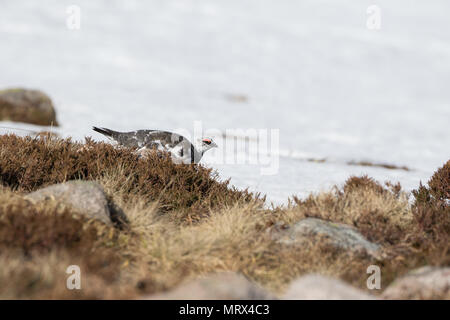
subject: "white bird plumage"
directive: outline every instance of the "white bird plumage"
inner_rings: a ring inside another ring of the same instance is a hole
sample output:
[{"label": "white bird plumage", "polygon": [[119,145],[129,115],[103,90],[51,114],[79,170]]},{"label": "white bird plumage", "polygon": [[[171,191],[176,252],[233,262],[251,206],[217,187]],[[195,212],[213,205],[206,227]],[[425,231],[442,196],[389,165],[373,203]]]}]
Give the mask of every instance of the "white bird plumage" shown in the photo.
[{"label": "white bird plumage", "polygon": [[102,134],[116,142],[121,146],[138,148],[138,152],[143,155],[146,152],[155,150],[169,152],[174,163],[183,164],[199,163],[205,152],[218,146],[211,138],[206,138],[198,139],[194,144],[181,135],[167,131],[153,130],[139,130],[128,132],[120,132],[105,128],[93,127],[93,130]]}]

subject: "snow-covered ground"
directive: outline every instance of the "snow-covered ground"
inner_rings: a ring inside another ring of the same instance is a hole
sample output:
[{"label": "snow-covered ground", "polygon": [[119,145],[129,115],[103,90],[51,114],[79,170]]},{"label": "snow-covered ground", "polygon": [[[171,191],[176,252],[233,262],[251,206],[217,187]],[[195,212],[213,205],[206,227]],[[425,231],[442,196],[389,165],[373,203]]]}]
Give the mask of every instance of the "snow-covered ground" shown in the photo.
[{"label": "snow-covered ground", "polygon": [[[62,135],[80,139],[87,135],[103,139],[91,130],[92,124],[119,130],[148,128],[193,130],[194,121],[202,121],[203,129],[279,129],[279,169],[276,175],[260,175],[260,166],[217,162],[219,151],[206,154],[204,163],[217,169],[224,179],[230,177],[233,184],[267,194],[269,200],[281,203],[294,194],[302,196],[343,183],[349,175],[366,173],[381,181],[400,181],[406,189],[414,188],[450,157],[450,2],[446,0],[381,0],[377,1],[331,0],[226,0],[81,1],[35,0],[0,1],[0,88],[16,86],[41,89],[50,95],[56,106]],[[374,4],[381,8],[381,30],[369,30],[366,25],[368,6]],[[410,171],[346,165],[351,160],[389,163],[409,167]],[[81,30],[71,30],[66,25],[69,5],[77,5],[81,10]],[[14,123],[0,122],[0,126],[22,128],[35,127]],[[309,162],[308,158],[327,158],[327,162]]]}]

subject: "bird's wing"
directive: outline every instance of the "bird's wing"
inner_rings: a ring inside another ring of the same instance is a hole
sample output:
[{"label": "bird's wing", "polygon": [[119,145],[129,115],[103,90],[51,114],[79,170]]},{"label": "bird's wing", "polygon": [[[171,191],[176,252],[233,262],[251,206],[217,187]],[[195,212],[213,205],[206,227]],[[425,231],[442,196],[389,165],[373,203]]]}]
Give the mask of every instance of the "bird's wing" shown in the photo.
[{"label": "bird's wing", "polygon": [[140,148],[144,147],[149,148],[159,148],[160,145],[165,146],[170,140],[170,133],[166,133],[161,131],[155,130],[138,130],[134,131],[128,132],[118,134],[114,139],[121,145],[128,147],[135,147]]},{"label": "bird's wing", "polygon": [[151,149],[161,151],[169,152],[176,162],[191,163],[192,159],[191,154],[192,154],[193,146],[190,141],[183,136],[176,133],[166,131],[154,130],[138,130],[130,132],[121,133],[114,139],[121,145],[128,147],[133,147],[141,149]]},{"label": "bird's wing", "polygon": [[141,139],[141,134],[139,134],[139,132],[144,130],[138,130],[138,131],[124,132],[116,136],[114,140],[118,142],[121,145],[127,147],[141,148],[145,145],[143,145],[143,141]]},{"label": "bird's wing", "polygon": [[142,141],[145,146],[150,147],[154,147],[163,148],[169,150],[180,150],[180,154],[185,151],[186,147],[191,144],[186,138],[178,134],[170,132],[153,130],[154,131],[143,132],[137,133],[140,134],[139,140]]}]

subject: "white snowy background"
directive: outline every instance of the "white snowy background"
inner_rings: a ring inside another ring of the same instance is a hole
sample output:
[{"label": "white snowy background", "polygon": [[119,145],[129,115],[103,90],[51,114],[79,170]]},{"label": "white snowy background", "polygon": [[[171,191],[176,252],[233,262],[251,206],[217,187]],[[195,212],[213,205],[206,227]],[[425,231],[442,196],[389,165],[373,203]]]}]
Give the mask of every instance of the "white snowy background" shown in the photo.
[{"label": "white snowy background", "polygon": [[[258,165],[217,164],[218,151],[207,154],[202,162],[216,169],[223,179],[231,177],[232,184],[267,194],[270,201],[285,203],[290,195],[304,196],[344,182],[350,175],[367,174],[381,181],[400,181],[407,191],[417,187],[420,181],[426,182],[433,172],[450,158],[450,2],[446,0],[381,0],[375,1],[335,0],[218,0],[86,1],[74,0],[12,1],[0,0],[0,88],[21,87],[40,89],[50,95],[56,106],[61,135],[82,139],[85,135],[101,140],[102,136],[90,130],[92,125],[124,130],[153,128],[172,130],[179,128],[193,130],[193,121],[202,121],[203,129],[280,129],[280,161],[278,174],[262,176]],[[411,171],[346,165],[351,160],[387,163],[410,167]],[[367,7],[377,5],[381,10],[381,30],[367,29]],[[71,4],[81,8],[81,29],[71,31],[66,24],[69,15],[66,11]],[[1,132],[10,131],[4,127],[33,129],[37,127],[18,123],[0,122]],[[324,163],[308,162],[306,158],[327,159]]]}]

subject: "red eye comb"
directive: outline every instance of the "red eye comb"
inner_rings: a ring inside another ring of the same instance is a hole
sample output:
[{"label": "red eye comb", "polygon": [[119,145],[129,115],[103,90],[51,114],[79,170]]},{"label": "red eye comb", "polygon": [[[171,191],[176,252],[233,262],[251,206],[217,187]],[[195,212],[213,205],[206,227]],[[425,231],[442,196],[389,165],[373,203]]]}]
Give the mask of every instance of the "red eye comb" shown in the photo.
[{"label": "red eye comb", "polygon": [[207,143],[211,143],[211,139],[203,139],[203,142]]}]

